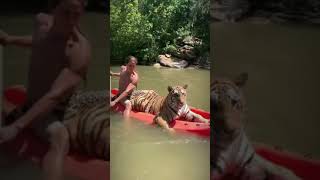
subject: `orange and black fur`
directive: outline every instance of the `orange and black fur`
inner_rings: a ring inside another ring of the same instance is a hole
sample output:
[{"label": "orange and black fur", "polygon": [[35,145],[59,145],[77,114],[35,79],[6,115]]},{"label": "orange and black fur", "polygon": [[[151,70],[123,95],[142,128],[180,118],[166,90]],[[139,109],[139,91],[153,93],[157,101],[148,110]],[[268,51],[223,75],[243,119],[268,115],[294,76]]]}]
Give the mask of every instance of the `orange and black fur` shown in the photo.
[{"label": "orange and black fur", "polygon": [[197,114],[191,111],[187,104],[186,100],[187,96],[187,85],[182,86],[177,86],[173,87],[169,86],[168,89],[168,95],[164,97],[159,95],[155,91],[151,90],[138,90],[133,92],[130,98],[130,101],[132,106],[132,110],[137,111],[150,113],[156,115],[154,120],[156,123],[158,118],[162,118],[164,120],[168,123],[178,118],[183,119],[187,121],[209,122],[210,121]]}]

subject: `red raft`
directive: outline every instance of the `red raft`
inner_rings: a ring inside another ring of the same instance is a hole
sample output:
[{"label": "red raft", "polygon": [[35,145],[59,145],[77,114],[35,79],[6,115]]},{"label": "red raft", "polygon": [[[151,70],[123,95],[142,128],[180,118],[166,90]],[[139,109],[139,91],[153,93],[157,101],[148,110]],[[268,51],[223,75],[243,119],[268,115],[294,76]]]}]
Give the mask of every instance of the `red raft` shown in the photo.
[{"label": "red raft", "polygon": [[[65,163],[64,165],[65,169],[65,173],[69,176],[76,177],[85,180],[109,180],[109,162],[85,156],[82,154],[71,152],[65,159]],[[44,155],[48,149],[48,145],[40,142],[29,130],[25,130],[25,131],[19,134],[17,138],[12,141],[2,145],[8,152],[12,152],[22,158],[30,160],[36,164],[41,166],[41,161]],[[14,106],[22,105],[25,101],[26,97],[25,91],[23,89],[14,87],[10,87],[4,91],[4,97],[7,102]]]},{"label": "red raft", "polygon": [[[170,124],[170,127],[174,128],[177,131],[192,133],[201,136],[206,137],[210,137],[210,125],[205,123],[190,122],[184,121],[181,119],[177,119]],[[146,123],[147,124],[153,124],[153,121],[154,115],[142,112],[131,111],[130,116],[131,117],[138,120]],[[192,111],[198,114],[207,119],[210,119],[210,113],[199,109],[194,108],[190,108],[191,110]],[[125,108],[124,106],[119,103],[113,108],[116,111],[123,112]],[[118,89],[112,89],[112,94],[115,95],[118,93]]]}]

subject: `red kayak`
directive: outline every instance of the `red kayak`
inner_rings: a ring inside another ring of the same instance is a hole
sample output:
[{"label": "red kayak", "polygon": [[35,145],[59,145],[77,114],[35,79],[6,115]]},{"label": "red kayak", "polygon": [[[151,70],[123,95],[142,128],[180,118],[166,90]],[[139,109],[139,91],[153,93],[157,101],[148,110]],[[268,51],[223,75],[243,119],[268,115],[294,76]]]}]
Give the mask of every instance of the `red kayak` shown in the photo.
[{"label": "red kayak", "polygon": [[284,151],[277,150],[274,148],[269,147],[265,145],[256,145],[255,148],[257,153],[266,159],[276,164],[280,165],[289,169],[304,180],[319,180],[320,178],[320,161],[302,157],[299,155]]},{"label": "red kayak", "polygon": [[[85,180],[109,180],[109,162],[101,160],[88,157],[82,154],[72,152],[65,158],[65,170],[66,174],[75,177]],[[14,140],[10,142],[3,145],[8,152],[12,152],[22,158],[30,160],[40,166],[42,158],[48,149],[48,145],[40,142],[39,139],[32,134],[30,130],[25,130]],[[25,102],[26,96],[24,89],[12,87],[5,90],[4,93],[4,98],[13,105],[16,106],[22,105]]]},{"label": "red kayak", "polygon": [[[205,137],[210,137],[210,125],[205,123],[201,123],[193,122],[183,121],[183,119],[177,119],[170,124],[170,128],[171,127],[178,131],[196,134],[197,135]],[[131,110],[130,117],[146,123],[147,124],[153,124],[153,121],[154,115],[148,113],[132,111]],[[198,109],[194,108],[190,108],[191,110],[192,111],[198,114],[207,119],[210,119],[210,113],[203,110]],[[112,109],[119,112],[123,112],[125,108],[124,106],[119,103]],[[115,95],[118,93],[118,89],[112,89],[112,94]]]}]

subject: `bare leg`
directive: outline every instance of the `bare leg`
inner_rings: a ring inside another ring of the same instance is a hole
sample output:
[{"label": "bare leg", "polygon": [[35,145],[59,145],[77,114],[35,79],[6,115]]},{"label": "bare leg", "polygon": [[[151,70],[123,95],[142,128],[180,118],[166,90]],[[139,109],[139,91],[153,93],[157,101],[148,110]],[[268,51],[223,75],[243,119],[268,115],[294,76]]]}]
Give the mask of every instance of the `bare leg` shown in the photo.
[{"label": "bare leg", "polygon": [[69,150],[69,137],[68,132],[65,126],[59,122],[55,122],[49,126],[48,130],[50,137],[50,145],[49,150],[46,154],[43,160],[43,166],[45,174],[45,179],[48,180],[62,180],[63,178],[63,170],[64,158],[68,152]]},{"label": "bare leg", "polygon": [[125,120],[129,119],[130,115],[130,112],[132,108],[131,103],[131,102],[127,100],[126,102],[125,100],[125,109],[123,114],[125,119],[127,119]]}]

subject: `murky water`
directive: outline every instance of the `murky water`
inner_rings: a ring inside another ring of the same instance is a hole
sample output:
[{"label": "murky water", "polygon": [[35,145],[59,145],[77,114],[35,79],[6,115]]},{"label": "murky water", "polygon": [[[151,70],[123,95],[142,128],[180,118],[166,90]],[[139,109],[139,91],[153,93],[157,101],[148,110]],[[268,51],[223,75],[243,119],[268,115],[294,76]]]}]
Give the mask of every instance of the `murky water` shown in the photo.
[{"label": "murky water", "polygon": [[247,128],[249,136],[255,141],[282,147],[287,150],[304,154],[310,154],[320,159],[320,145],[319,141],[320,135],[318,128],[320,124],[319,117],[319,108],[320,74],[319,70],[320,64],[319,58],[320,36],[320,27],[301,25],[255,24],[249,23],[230,24],[220,23],[211,24],[211,48],[213,48],[212,54],[214,62],[213,75],[235,75],[242,72],[249,72],[249,79],[245,91],[248,103],[248,121]]},{"label": "murky water", "polygon": [[[81,27],[83,32],[89,40],[92,46],[92,61],[89,70],[86,89],[96,90],[106,89],[107,85],[107,54],[108,50],[107,48],[106,19],[107,19],[105,15],[97,13],[88,13],[82,18]],[[4,60],[3,65],[3,82],[5,87],[15,84],[26,84],[28,69],[28,62],[30,54],[30,50],[12,46],[8,46],[3,49]],[[1,179],[19,179],[23,177],[26,179],[41,179],[41,169],[29,162],[20,160],[18,161],[4,153],[0,151],[0,175]],[[24,35],[32,33],[34,15],[26,14],[27,15],[7,16],[0,16],[0,29],[1,29],[11,34],[18,35]],[[70,177],[66,178],[70,180]]]},{"label": "murky water", "polygon": [[[121,115],[117,114],[111,114],[111,179],[118,180],[125,180],[129,179],[142,180],[174,180],[178,179],[191,180],[209,179],[209,159],[210,155],[209,148],[210,143],[208,139],[199,138],[191,135],[184,135],[170,136],[160,128],[144,124],[132,119],[128,122],[124,121]],[[209,110],[209,70],[201,70],[189,69],[185,70],[167,69],[157,69],[153,67],[139,66],[138,69],[140,81],[137,89],[154,89],[162,95],[167,95],[167,85],[188,84],[188,104],[205,110]],[[112,88],[117,87],[117,79],[112,77]],[[119,70],[119,66],[110,68],[115,72]]]}]

